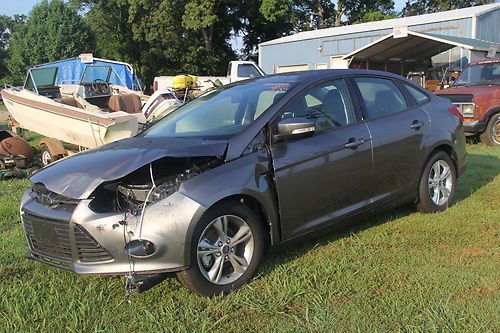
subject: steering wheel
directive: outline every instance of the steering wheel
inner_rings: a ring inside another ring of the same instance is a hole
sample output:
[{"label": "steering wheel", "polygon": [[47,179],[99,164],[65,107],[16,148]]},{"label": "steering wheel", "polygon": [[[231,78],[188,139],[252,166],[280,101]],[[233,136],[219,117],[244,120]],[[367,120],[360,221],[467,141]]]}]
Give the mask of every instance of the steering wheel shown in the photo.
[{"label": "steering wheel", "polygon": [[[93,80],[91,87],[94,92],[99,93],[105,93],[109,91],[110,87],[109,83],[101,79],[97,79]],[[104,85],[104,89],[102,88]]]}]

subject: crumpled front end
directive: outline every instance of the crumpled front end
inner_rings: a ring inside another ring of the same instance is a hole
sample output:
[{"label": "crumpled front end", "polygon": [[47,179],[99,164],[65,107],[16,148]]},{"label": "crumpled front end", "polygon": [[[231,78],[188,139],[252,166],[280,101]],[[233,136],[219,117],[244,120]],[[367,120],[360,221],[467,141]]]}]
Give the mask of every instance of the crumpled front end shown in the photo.
[{"label": "crumpled front end", "polygon": [[143,209],[130,210],[126,209],[105,209],[112,199],[99,194],[87,199],[77,200],[64,197],[48,190],[40,184],[35,185],[25,192],[21,204],[21,218],[28,244],[30,257],[50,265],[84,274],[148,274],[181,270],[189,266],[188,237],[190,229],[205,211],[204,207],[176,191],[155,201],[150,200]]}]

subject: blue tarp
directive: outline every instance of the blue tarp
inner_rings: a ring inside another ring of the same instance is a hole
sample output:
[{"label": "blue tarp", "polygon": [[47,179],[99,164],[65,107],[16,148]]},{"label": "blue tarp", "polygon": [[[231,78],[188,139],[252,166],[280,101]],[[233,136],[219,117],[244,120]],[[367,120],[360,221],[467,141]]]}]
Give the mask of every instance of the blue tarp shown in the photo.
[{"label": "blue tarp", "polygon": [[94,59],[93,63],[82,63],[80,58],[72,58],[70,59],[62,60],[36,66],[36,68],[58,67],[58,71],[55,85],[58,85],[62,83],[71,84],[76,84],[80,82],[86,66],[111,66],[113,70],[110,77],[111,84],[124,85],[128,88],[136,90],[140,89],[137,85],[134,75],[128,66],[123,64],[113,62],[102,59]]}]

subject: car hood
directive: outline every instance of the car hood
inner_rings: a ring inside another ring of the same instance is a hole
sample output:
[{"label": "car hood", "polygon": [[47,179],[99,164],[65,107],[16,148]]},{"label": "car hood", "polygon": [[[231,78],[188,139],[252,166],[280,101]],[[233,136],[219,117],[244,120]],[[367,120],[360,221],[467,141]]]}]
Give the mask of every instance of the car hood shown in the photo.
[{"label": "car hood", "polygon": [[447,89],[435,92],[435,94],[440,95],[473,95],[474,97],[488,95],[496,93],[500,90],[500,86],[459,86],[457,87],[451,87]]},{"label": "car hood", "polygon": [[49,165],[33,175],[29,180],[33,183],[41,183],[49,190],[73,199],[86,199],[102,183],[121,178],[149,163],[164,157],[196,157],[209,156],[223,158],[228,144],[228,141],[216,141],[196,139],[174,138],[158,138],[136,137],[118,141],[93,149],[82,152]]}]

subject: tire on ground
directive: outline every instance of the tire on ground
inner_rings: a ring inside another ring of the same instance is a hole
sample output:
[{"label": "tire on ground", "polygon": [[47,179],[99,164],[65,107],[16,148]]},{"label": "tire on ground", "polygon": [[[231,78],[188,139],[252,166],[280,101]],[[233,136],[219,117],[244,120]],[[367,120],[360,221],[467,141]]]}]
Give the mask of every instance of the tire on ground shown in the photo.
[{"label": "tire on ground", "polygon": [[[228,293],[240,287],[253,277],[261,261],[266,245],[266,237],[264,233],[260,219],[249,207],[235,200],[228,200],[214,206],[209,209],[200,220],[194,230],[191,243],[190,254],[190,258],[191,264],[189,269],[177,273],[178,280],[186,287],[194,292],[204,296],[211,296],[223,293],[224,294]],[[237,279],[231,283],[225,284],[217,284],[210,281],[204,276],[200,269],[197,256],[198,242],[205,228],[214,220],[225,215],[234,215],[244,220],[250,229],[254,239],[254,248],[252,257],[245,272]]]},{"label": "tire on ground", "polygon": [[[423,169],[420,180],[418,191],[418,196],[417,209],[422,212],[426,213],[439,212],[444,210],[453,203],[456,188],[457,176],[455,164],[449,155],[443,151],[438,151],[429,157]],[[433,167],[436,162],[441,160],[444,161],[448,164],[451,174],[451,188],[448,199],[443,204],[436,204],[431,197],[429,179]]]},{"label": "tire on ground", "polygon": [[490,146],[499,146],[500,144],[500,138],[497,137],[500,125],[500,113],[497,113],[490,117],[485,130],[484,132],[480,134],[480,141],[484,144]]}]

